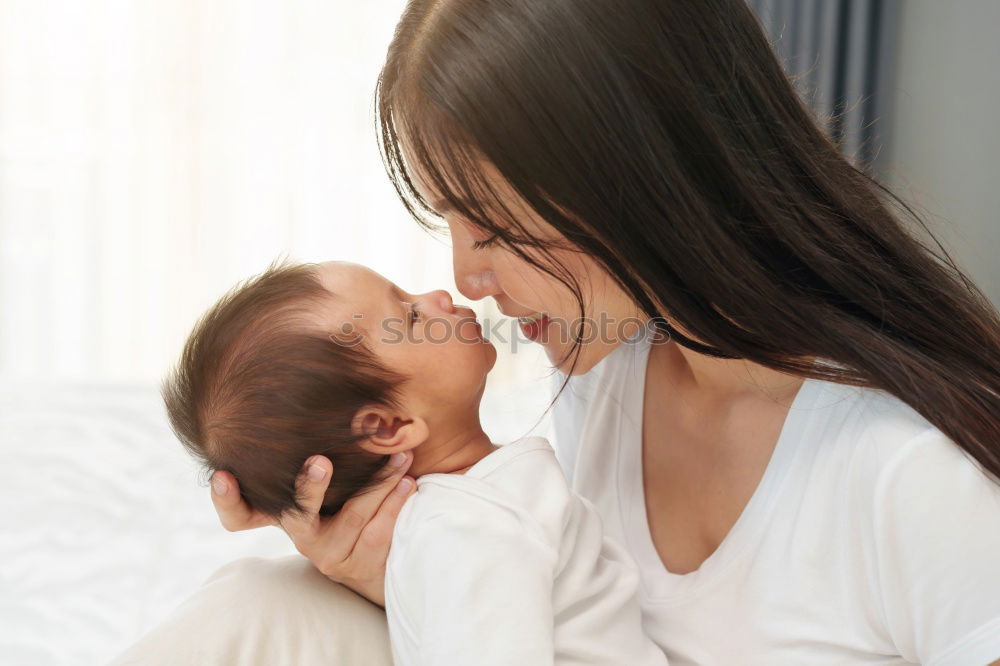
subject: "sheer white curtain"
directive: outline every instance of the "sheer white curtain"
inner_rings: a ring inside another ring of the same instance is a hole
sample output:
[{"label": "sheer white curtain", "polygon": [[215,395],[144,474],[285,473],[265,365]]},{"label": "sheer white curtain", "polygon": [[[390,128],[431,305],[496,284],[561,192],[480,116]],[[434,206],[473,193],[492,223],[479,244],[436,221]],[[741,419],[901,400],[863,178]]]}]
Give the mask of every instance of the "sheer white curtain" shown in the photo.
[{"label": "sheer white curtain", "polygon": [[0,376],[148,382],[157,380],[176,355],[195,317],[235,282],[262,269],[281,252],[302,260],[346,259],[368,264],[413,292],[442,287],[454,290],[447,240],[430,237],[408,218],[382,170],[376,143],[372,107],[376,76],[403,4],[401,0],[371,2],[204,0],[137,2],[130,0],[0,0],[0,312]]}]

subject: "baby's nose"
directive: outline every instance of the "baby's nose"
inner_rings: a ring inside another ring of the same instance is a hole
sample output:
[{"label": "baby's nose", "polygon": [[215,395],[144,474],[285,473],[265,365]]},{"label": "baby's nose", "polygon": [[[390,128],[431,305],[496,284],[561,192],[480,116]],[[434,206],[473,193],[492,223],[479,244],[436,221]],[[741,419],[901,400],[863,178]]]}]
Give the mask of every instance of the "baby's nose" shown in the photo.
[{"label": "baby's nose", "polygon": [[433,298],[434,298],[444,312],[451,313],[451,314],[455,313],[455,309],[451,295],[446,290],[435,290],[428,295]]}]

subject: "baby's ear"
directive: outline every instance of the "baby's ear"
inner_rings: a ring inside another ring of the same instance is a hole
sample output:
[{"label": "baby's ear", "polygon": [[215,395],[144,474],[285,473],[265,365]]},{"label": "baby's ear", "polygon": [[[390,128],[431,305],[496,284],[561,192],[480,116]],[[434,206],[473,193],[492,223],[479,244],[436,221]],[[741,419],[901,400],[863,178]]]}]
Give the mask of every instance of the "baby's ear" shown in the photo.
[{"label": "baby's ear", "polygon": [[426,441],[429,431],[426,423],[421,417],[401,418],[396,412],[379,405],[371,405],[360,409],[352,420],[352,433],[365,437],[358,443],[364,450],[381,455],[388,455],[413,448]]}]

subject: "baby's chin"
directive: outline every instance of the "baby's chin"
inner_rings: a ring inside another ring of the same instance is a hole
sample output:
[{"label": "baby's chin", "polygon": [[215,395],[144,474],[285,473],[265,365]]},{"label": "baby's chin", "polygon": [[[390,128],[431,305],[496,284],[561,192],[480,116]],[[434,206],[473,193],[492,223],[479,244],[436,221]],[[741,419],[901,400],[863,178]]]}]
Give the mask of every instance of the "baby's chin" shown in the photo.
[{"label": "baby's chin", "polygon": [[484,352],[486,354],[488,362],[486,370],[486,373],[490,372],[495,366],[498,356],[497,350],[492,343],[487,341],[483,345],[485,349]]},{"label": "baby's chin", "polygon": [[485,387],[489,374],[495,366],[498,358],[498,353],[492,342],[484,341],[481,346],[483,357],[483,367],[481,377],[481,384],[480,395],[482,395],[482,391]]},{"label": "baby's chin", "polygon": [[494,368],[498,357],[498,353],[493,343],[486,339],[481,337],[478,341],[465,343],[469,345],[463,349],[462,359],[456,359],[456,364],[467,365],[471,372],[473,368],[482,368],[481,371],[484,381],[486,375]]},{"label": "baby's chin", "polygon": [[497,349],[489,342],[484,340],[479,342],[462,344],[460,352],[447,355],[441,362],[448,365],[441,376],[449,378],[458,392],[469,395],[477,392],[481,393],[487,381],[489,374],[495,366],[498,356]]},{"label": "baby's chin", "polygon": [[495,366],[498,356],[497,352],[494,346],[489,343],[485,343],[482,347],[479,363],[469,363],[466,367],[470,370],[469,384],[474,385],[480,397],[485,389],[489,374]]}]

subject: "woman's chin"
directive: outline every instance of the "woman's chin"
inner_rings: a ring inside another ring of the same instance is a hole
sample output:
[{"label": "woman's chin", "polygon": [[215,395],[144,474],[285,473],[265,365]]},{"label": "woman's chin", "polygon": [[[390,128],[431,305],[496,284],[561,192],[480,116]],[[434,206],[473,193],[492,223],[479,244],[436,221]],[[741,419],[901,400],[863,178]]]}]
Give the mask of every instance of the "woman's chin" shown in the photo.
[{"label": "woman's chin", "polygon": [[572,345],[561,345],[557,346],[545,345],[545,352],[552,366],[563,374],[580,375],[587,373],[615,349],[618,345],[591,344],[581,344],[579,351],[575,350]]}]

